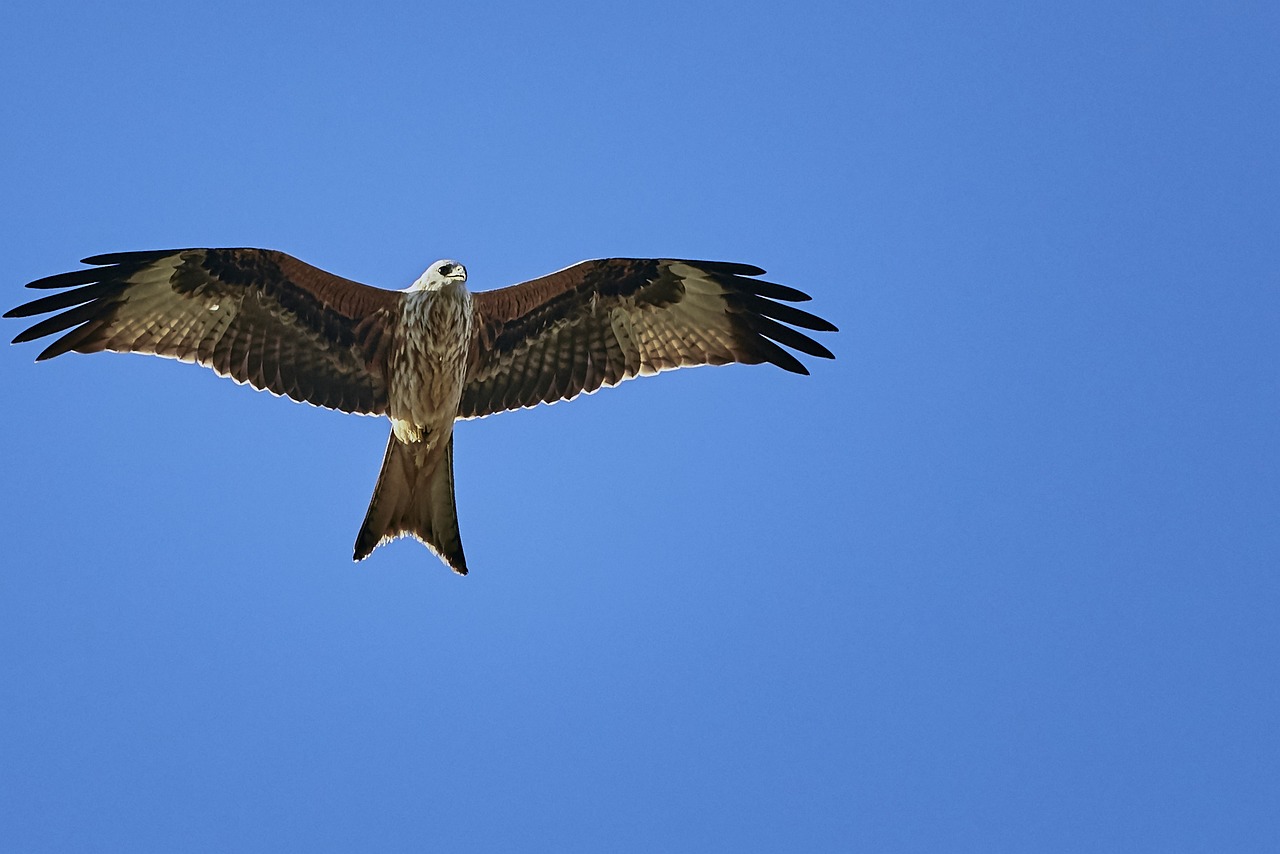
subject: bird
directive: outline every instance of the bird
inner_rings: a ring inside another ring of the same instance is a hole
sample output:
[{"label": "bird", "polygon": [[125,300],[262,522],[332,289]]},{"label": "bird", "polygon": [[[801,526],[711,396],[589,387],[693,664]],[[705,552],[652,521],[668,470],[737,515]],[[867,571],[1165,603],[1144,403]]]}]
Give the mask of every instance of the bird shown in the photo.
[{"label": "bird", "polygon": [[769,363],[796,374],[810,373],[790,350],[831,360],[833,353],[805,332],[838,332],[836,325],[791,304],[811,299],[803,291],[759,278],[765,270],[743,263],[649,258],[609,258],[583,261],[544,276],[493,290],[470,292],[465,265],[440,259],[402,291],[369,286],[322,270],[281,251],[251,248],[192,248],[103,254],[82,259],[86,268],[37,279],[25,287],[55,292],[6,311],[4,318],[46,316],[14,337],[14,345],[62,333],[37,356],[37,362],[64,354],[107,351],[152,354],[208,367],[235,382],[320,407],[390,419],[391,429],[377,481],[352,554],[358,562],[382,545],[405,535],[418,539],[458,575],[468,574],[454,495],[453,434],[455,422],[574,398],[637,377],[689,366]]}]

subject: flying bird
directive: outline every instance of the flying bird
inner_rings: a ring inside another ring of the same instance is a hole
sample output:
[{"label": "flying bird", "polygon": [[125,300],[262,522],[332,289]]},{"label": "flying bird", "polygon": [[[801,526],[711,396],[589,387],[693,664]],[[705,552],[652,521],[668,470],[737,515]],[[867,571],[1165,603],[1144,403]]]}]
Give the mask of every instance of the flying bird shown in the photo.
[{"label": "flying bird", "polygon": [[809,372],[786,347],[814,357],[833,358],[828,349],[801,331],[836,332],[834,324],[788,304],[811,299],[799,290],[760,279],[765,270],[741,263],[661,259],[617,258],[584,261],[550,274],[502,289],[471,293],[463,264],[439,260],[405,290],[386,290],[341,278],[279,251],[247,248],[194,248],[97,255],[83,260],[89,268],[38,279],[26,287],[58,291],[8,311],[5,318],[50,314],[15,337],[14,344],[62,333],[37,356],[37,362],[69,352],[140,352],[201,364],[242,384],[324,408],[390,418],[391,428],[382,466],[352,557],[359,562],[382,544],[406,535],[418,538],[458,574],[468,573],[453,495],[453,431],[455,421],[564,400],[636,377],[687,366],[770,363],[801,375]]}]

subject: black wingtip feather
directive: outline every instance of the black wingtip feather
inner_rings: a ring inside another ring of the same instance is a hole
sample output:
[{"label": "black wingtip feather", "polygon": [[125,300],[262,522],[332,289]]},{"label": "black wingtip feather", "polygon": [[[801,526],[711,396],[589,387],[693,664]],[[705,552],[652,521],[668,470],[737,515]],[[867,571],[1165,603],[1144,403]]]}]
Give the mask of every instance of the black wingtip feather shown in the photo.
[{"label": "black wingtip feather", "polygon": [[61,346],[64,339],[61,338],[56,341],[47,347],[38,354],[35,360],[37,363],[51,359],[63,354],[72,348]]},{"label": "black wingtip feather", "polygon": [[[144,264],[187,250],[175,249],[165,250],[148,250],[106,253],[92,256],[81,259],[81,263],[99,266],[115,264]],[[83,272],[96,272],[94,271],[79,271]]]},{"label": "black wingtip feather", "polygon": [[694,266],[705,271],[719,274],[735,276],[757,276],[765,274],[765,270],[757,266],[738,262],[714,261],[685,261],[684,263]]},{"label": "black wingtip feather", "polygon": [[25,330],[14,339],[14,343],[21,343],[39,338],[68,329],[92,319],[101,312],[101,305],[91,302],[74,307],[46,318]]},{"label": "black wingtip feather", "polygon": [[809,371],[797,358],[773,341],[766,338],[760,337],[755,341],[755,347],[761,357],[767,361],[783,369],[796,374],[809,375]]},{"label": "black wingtip feather", "polygon": [[67,290],[37,299],[16,307],[5,313],[3,317],[27,317],[67,308],[85,303],[103,296],[112,291],[121,288],[117,284],[105,281]]},{"label": "black wingtip feather", "polygon": [[787,304],[777,302],[752,294],[740,294],[735,299],[750,311],[790,325],[821,332],[838,332],[837,327],[825,319]]},{"label": "black wingtip feather", "polygon": [[97,282],[103,277],[103,271],[96,269],[85,269],[46,276],[28,283],[25,287],[35,289],[52,289],[77,286]]},{"label": "black wingtip feather", "polygon": [[795,329],[767,317],[756,316],[749,318],[748,325],[756,333],[780,344],[811,356],[823,358],[834,358],[833,354],[824,346]]},{"label": "black wingtip feather", "polygon": [[790,302],[806,302],[812,299],[810,295],[791,287],[755,278],[737,277],[734,282],[746,292],[773,299]]},{"label": "black wingtip feather", "polygon": [[77,349],[91,336],[101,329],[101,324],[90,321],[75,328],[58,338],[41,352],[36,358],[37,362],[48,360]]}]

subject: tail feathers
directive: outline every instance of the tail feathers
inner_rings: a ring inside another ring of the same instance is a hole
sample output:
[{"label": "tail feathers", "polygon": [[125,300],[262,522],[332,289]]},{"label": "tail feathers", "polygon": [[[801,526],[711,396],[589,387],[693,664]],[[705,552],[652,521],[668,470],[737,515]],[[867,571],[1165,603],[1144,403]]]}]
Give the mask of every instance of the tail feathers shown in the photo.
[{"label": "tail feathers", "polygon": [[389,439],[380,474],[363,524],[355,544],[354,559],[360,561],[379,546],[403,536],[412,536],[425,544],[458,574],[467,574],[467,568],[457,521],[453,477],[453,439],[451,435],[444,446],[427,447],[426,443],[402,443],[393,433]]}]

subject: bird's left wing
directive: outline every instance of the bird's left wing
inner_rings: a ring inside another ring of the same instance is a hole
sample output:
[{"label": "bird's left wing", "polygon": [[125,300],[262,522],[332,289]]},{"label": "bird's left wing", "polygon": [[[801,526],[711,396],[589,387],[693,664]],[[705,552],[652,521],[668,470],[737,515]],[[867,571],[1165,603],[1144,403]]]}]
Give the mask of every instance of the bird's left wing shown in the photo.
[{"label": "bird's left wing", "polygon": [[24,317],[55,312],[15,337],[14,344],[64,332],[38,356],[43,360],[70,351],[88,353],[106,350],[153,354],[208,366],[225,377],[304,402],[353,413],[380,414],[387,409],[386,353],[400,298],[398,294],[338,277],[275,250],[239,249],[191,249],[99,255],[84,260],[95,267],[43,278],[27,285],[34,289],[66,289],[10,310],[4,317]]},{"label": "bird's left wing", "polygon": [[770,362],[791,372],[809,372],[784,346],[815,357],[833,358],[829,350],[794,327],[817,331],[836,331],[834,324],[785,303],[810,299],[799,290],[754,278],[765,271],[750,265],[723,262],[616,258],[582,262],[550,275],[502,289],[473,294],[475,322],[467,374],[458,417],[469,418],[566,399],[638,376],[691,365]]}]

